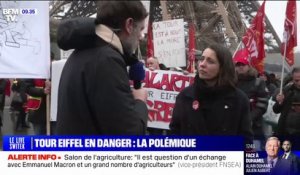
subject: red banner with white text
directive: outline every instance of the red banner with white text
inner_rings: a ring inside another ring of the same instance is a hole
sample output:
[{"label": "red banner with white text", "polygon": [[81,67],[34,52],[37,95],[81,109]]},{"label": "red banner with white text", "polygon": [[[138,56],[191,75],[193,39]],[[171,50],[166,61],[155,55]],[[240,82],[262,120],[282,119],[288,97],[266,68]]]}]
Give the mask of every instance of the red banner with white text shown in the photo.
[{"label": "red banner with white text", "polygon": [[296,20],[297,16],[296,1],[294,0],[290,0],[287,2],[286,11],[286,18],[284,24],[284,29],[283,40],[281,48],[281,52],[283,56],[284,54],[285,48],[286,50],[286,55],[285,53],[287,63],[291,66],[294,64],[294,47],[298,46],[297,45],[297,24]]},{"label": "red banner with white text", "polygon": [[148,123],[148,127],[158,128],[165,129],[169,129],[169,124],[171,120],[172,113],[176,98],[180,91],[192,84],[194,80],[194,74],[186,75],[180,72],[156,70],[154,71],[146,70],[146,77],[143,86],[147,89],[148,93],[147,105],[149,110],[149,116],[150,120]]},{"label": "red banner with white text", "polygon": [[250,26],[243,37],[242,41],[245,47],[248,51],[250,56],[250,62],[253,67],[261,74],[264,70],[264,60],[265,56],[264,45],[264,27],[265,7],[265,1],[264,1],[260,8],[259,8],[255,17],[254,17]]}]

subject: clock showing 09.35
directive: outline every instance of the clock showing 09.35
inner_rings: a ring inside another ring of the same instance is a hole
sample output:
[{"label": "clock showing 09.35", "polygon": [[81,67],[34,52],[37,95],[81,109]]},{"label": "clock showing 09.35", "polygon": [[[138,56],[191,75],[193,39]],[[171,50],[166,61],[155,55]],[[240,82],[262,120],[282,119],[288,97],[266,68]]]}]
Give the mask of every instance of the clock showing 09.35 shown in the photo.
[{"label": "clock showing 09.35", "polygon": [[36,10],[38,9],[28,8],[22,8],[24,9],[20,9],[20,14],[23,15],[36,15],[38,11]]}]

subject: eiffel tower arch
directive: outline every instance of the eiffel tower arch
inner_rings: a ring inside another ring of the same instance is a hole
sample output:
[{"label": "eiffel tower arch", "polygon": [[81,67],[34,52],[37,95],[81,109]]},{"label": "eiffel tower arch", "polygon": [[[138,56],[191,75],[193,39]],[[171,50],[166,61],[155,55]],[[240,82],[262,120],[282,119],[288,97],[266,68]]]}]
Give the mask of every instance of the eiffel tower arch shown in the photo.
[{"label": "eiffel tower arch", "polygon": [[[243,36],[247,27],[248,27],[260,6],[260,4],[256,1],[234,1],[230,0],[226,1],[202,1],[198,0],[190,1],[175,1],[171,0],[167,1],[156,1],[152,0],[150,3],[150,14],[149,12],[150,21],[155,22],[165,20],[176,19],[183,18],[185,22],[193,22],[196,27],[196,50],[203,50],[207,45],[215,43],[221,43],[227,47],[233,52],[235,51]],[[51,37],[55,41],[56,29],[61,19],[65,19],[82,16],[88,17],[94,15],[97,9],[97,5],[101,5],[101,1],[51,1],[50,6],[51,26]],[[266,25],[265,38],[265,47],[267,54],[275,53],[279,53],[279,46],[281,42],[274,29],[267,17],[265,20]],[[141,44],[141,48],[143,55],[145,55],[146,49],[146,38]],[[276,61],[280,64],[280,58]],[[188,33],[188,26],[186,26],[186,30]],[[269,61],[274,63],[273,60]]]},{"label": "eiffel tower arch", "polygon": [[[247,27],[248,27],[260,6],[257,1],[232,1],[227,1],[151,1],[150,6],[150,19],[152,22],[183,18],[185,22],[193,22],[196,27],[196,48],[199,50],[203,50],[207,45],[215,43],[221,43],[233,52],[235,51],[241,41]],[[280,40],[273,27],[267,17],[265,21],[266,25],[265,37],[266,51],[271,53],[274,52],[279,52],[279,48]]]}]

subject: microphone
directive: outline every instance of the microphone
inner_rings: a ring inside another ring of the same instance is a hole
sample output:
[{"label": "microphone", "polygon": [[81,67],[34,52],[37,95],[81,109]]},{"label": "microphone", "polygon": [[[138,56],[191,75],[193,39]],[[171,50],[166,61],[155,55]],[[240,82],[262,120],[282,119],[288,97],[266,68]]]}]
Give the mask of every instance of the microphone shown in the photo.
[{"label": "microphone", "polygon": [[134,89],[140,89],[141,87],[141,81],[139,80],[134,80],[133,85],[134,83]]},{"label": "microphone", "polygon": [[140,89],[142,84],[142,80],[144,80],[145,76],[145,71],[143,63],[139,61],[137,61],[137,62],[131,65],[129,69],[129,76],[130,80],[133,80],[134,89]]}]

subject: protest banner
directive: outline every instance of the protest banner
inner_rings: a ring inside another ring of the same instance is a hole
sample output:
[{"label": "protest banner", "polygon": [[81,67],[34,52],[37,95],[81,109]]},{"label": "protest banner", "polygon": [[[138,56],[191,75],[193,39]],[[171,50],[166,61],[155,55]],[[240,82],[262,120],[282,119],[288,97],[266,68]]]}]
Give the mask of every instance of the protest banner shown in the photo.
[{"label": "protest banner", "polygon": [[194,79],[194,74],[186,75],[182,75],[184,74],[180,72],[170,71],[166,71],[158,70],[152,71],[146,70],[146,77],[144,83],[144,88],[146,88],[148,92],[147,104],[149,112],[149,118],[152,119],[148,121],[148,127],[158,128],[165,129],[169,129],[169,124],[171,120],[172,113],[174,105],[175,105],[176,97],[179,93],[183,89],[193,83]]},{"label": "protest banner", "polygon": [[184,39],[184,24],[183,19],[175,19],[177,20],[172,20],[157,22],[152,23],[153,32],[154,54],[154,56],[158,58],[159,62],[162,63],[168,67],[182,67],[186,66],[185,40]]}]

